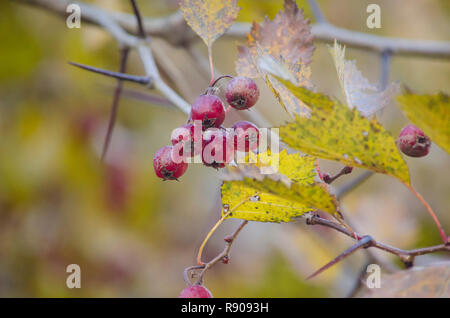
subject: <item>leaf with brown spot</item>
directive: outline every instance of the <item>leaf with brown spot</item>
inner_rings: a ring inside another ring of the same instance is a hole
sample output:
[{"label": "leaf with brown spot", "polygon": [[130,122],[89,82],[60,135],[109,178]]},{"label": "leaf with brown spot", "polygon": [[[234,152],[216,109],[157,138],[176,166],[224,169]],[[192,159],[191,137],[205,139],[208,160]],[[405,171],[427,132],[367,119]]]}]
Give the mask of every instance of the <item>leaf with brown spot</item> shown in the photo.
[{"label": "leaf with brown spot", "polygon": [[238,47],[239,53],[235,71],[242,76],[253,77],[261,76],[269,87],[279,99],[282,106],[292,117],[296,114],[308,115],[309,109],[302,101],[295,98],[273,75],[283,78],[298,86],[311,87],[309,79],[311,74],[309,66],[314,49],[309,20],[304,18],[303,11],[299,10],[294,0],[285,0],[284,11],[280,11],[271,22],[267,17],[261,25],[254,23],[248,37],[248,47]]},{"label": "leaf with brown spot", "polygon": [[211,48],[212,44],[229,28],[237,17],[240,9],[237,5],[237,0],[180,0],[180,8],[187,23],[203,40],[208,47]]}]

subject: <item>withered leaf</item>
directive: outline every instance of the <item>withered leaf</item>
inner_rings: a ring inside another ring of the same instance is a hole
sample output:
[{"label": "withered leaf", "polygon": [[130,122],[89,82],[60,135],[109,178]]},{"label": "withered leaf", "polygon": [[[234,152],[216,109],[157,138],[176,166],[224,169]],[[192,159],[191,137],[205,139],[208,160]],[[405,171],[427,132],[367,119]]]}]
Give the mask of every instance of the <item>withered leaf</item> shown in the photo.
[{"label": "withered leaf", "polygon": [[180,8],[187,23],[203,40],[208,47],[211,48],[212,44],[229,28],[236,18],[240,9],[237,5],[237,0],[180,0]]}]

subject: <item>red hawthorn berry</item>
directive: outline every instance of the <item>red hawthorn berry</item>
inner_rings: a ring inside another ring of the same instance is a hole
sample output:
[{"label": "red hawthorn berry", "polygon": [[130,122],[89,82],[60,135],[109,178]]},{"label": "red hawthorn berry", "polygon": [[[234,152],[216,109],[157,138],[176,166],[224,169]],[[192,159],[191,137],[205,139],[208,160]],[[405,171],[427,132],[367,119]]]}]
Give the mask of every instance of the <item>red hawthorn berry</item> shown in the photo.
[{"label": "red hawthorn berry", "polygon": [[183,161],[181,156],[176,156],[172,146],[164,146],[156,152],[153,161],[154,170],[157,176],[165,180],[176,180],[184,174],[187,169],[188,165],[187,163]]},{"label": "red hawthorn berry", "polygon": [[256,102],[259,96],[259,90],[256,84],[252,79],[245,77],[240,76],[238,77],[234,77],[228,84],[226,88],[226,98],[228,103],[234,108],[238,110],[248,109],[253,106]]},{"label": "red hawthorn berry", "polygon": [[213,298],[213,296],[211,292],[205,287],[201,285],[191,285],[186,288],[180,293],[179,298]]},{"label": "red hawthorn berry", "polygon": [[204,95],[200,95],[194,102],[191,109],[191,119],[195,121],[196,120],[202,121],[203,130],[213,127],[219,128],[223,122],[225,118],[225,112],[223,104],[219,97],[215,95],[209,94]]},{"label": "red hawthorn berry", "polygon": [[403,128],[400,133],[396,141],[396,143],[400,150],[405,154],[412,157],[421,157],[425,156],[429,153],[431,142],[429,138],[417,127],[411,124]]},{"label": "red hawthorn berry", "polygon": [[218,129],[211,129],[204,132],[203,137],[203,141],[202,160],[204,165],[212,167],[216,169],[225,167],[225,163],[230,163],[234,158],[234,148],[233,141],[230,135],[223,131]]},{"label": "red hawthorn berry", "polygon": [[[177,128],[172,132],[171,139],[172,145],[176,146],[175,148],[179,149],[180,156],[182,156],[184,152],[183,149],[191,149],[188,151],[185,153],[189,153],[191,157],[200,154],[201,150],[202,134],[202,130],[201,126],[199,127],[197,133],[194,124],[189,123]],[[196,140],[198,140],[199,145],[200,146],[196,147]],[[180,143],[182,145],[177,146]],[[195,135],[196,132],[198,136]]]},{"label": "red hawthorn berry", "polygon": [[244,152],[249,152],[249,150],[254,150],[258,148],[259,144],[259,130],[257,126],[250,122],[246,121],[240,121],[235,123],[232,127],[234,130],[234,146],[236,150]]}]

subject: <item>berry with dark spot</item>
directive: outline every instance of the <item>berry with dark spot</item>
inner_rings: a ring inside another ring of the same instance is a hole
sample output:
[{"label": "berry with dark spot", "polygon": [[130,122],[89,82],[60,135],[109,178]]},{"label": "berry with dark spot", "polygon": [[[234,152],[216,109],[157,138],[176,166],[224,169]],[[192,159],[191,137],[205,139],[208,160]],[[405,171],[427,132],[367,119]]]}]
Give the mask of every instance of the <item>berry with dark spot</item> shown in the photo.
[{"label": "berry with dark spot", "polygon": [[154,171],[158,177],[164,180],[176,180],[184,174],[187,169],[188,164],[182,160],[182,157],[177,155],[173,150],[173,146],[164,146],[156,152],[153,161]]},{"label": "berry with dark spot", "polygon": [[429,138],[417,127],[411,124],[402,129],[396,141],[396,143],[400,150],[405,154],[412,157],[421,157],[425,156],[429,153],[431,142]]},{"label": "berry with dark spot", "polygon": [[203,130],[213,127],[219,128],[223,122],[225,118],[225,112],[223,104],[219,97],[215,95],[209,94],[204,95],[200,95],[194,102],[191,109],[191,120],[198,120],[202,122]]},{"label": "berry with dark spot", "polygon": [[201,285],[191,285],[186,288],[180,293],[179,298],[213,298],[213,296],[211,292],[205,287]]},{"label": "berry with dark spot", "polygon": [[203,143],[202,160],[204,165],[212,167],[216,169],[225,167],[225,163],[230,163],[234,158],[234,145],[233,141],[232,136],[221,130],[215,129],[206,130],[203,136]]},{"label": "berry with dark spot", "polygon": [[248,109],[253,106],[256,102],[259,96],[259,90],[256,84],[252,79],[245,77],[240,76],[238,77],[234,77],[228,84],[226,88],[226,98],[229,105],[238,110]]},{"label": "berry with dark spot", "polygon": [[252,151],[258,148],[259,142],[259,131],[257,126],[250,122],[246,121],[240,121],[235,123],[232,127],[234,130],[234,143],[235,149],[239,151],[246,152]]}]

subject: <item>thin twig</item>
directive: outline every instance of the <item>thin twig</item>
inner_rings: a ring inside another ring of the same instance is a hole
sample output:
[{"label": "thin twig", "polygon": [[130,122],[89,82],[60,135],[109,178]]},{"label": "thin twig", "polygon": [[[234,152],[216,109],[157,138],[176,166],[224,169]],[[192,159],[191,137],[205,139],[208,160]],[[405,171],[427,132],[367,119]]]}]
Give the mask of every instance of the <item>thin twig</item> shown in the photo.
[{"label": "thin twig", "polygon": [[144,85],[152,86],[152,81],[150,77],[148,76],[139,76],[117,72],[107,70],[74,62],[67,62],[72,65],[92,72],[111,77],[121,80],[126,81],[133,82]]},{"label": "thin twig", "polygon": [[188,267],[183,271],[183,276],[186,284],[189,286],[191,285],[191,277],[188,276],[190,276],[189,273],[190,272],[194,270],[202,269],[206,266],[202,265],[196,265]]},{"label": "thin twig", "polygon": [[[103,146],[101,157],[101,161],[104,161],[110,142],[112,135],[113,130],[117,115],[117,111],[119,103],[119,101],[123,86],[123,83],[121,79],[118,79],[115,90],[112,104],[108,127],[105,139]],[[121,60],[119,70],[120,73],[125,73],[129,50],[129,48],[127,47],[121,50]]]},{"label": "thin twig", "polygon": [[225,258],[229,258],[229,253],[232,245],[236,238],[244,227],[248,222],[245,219],[235,231],[234,233],[226,238],[226,245],[223,251],[219,254],[213,259],[209,262],[204,264],[204,268],[200,273],[198,277],[196,283],[201,285],[205,272],[217,263]]},{"label": "thin twig", "polygon": [[328,184],[330,184],[341,176],[352,173],[353,167],[347,166],[343,167],[340,172],[333,176],[328,175],[330,174],[324,173],[322,176],[323,181]]},{"label": "thin twig", "polygon": [[133,8],[134,13],[136,17],[138,28],[138,36],[141,38],[145,38],[145,33],[144,29],[141,15],[139,9],[135,0],[130,0]]}]

